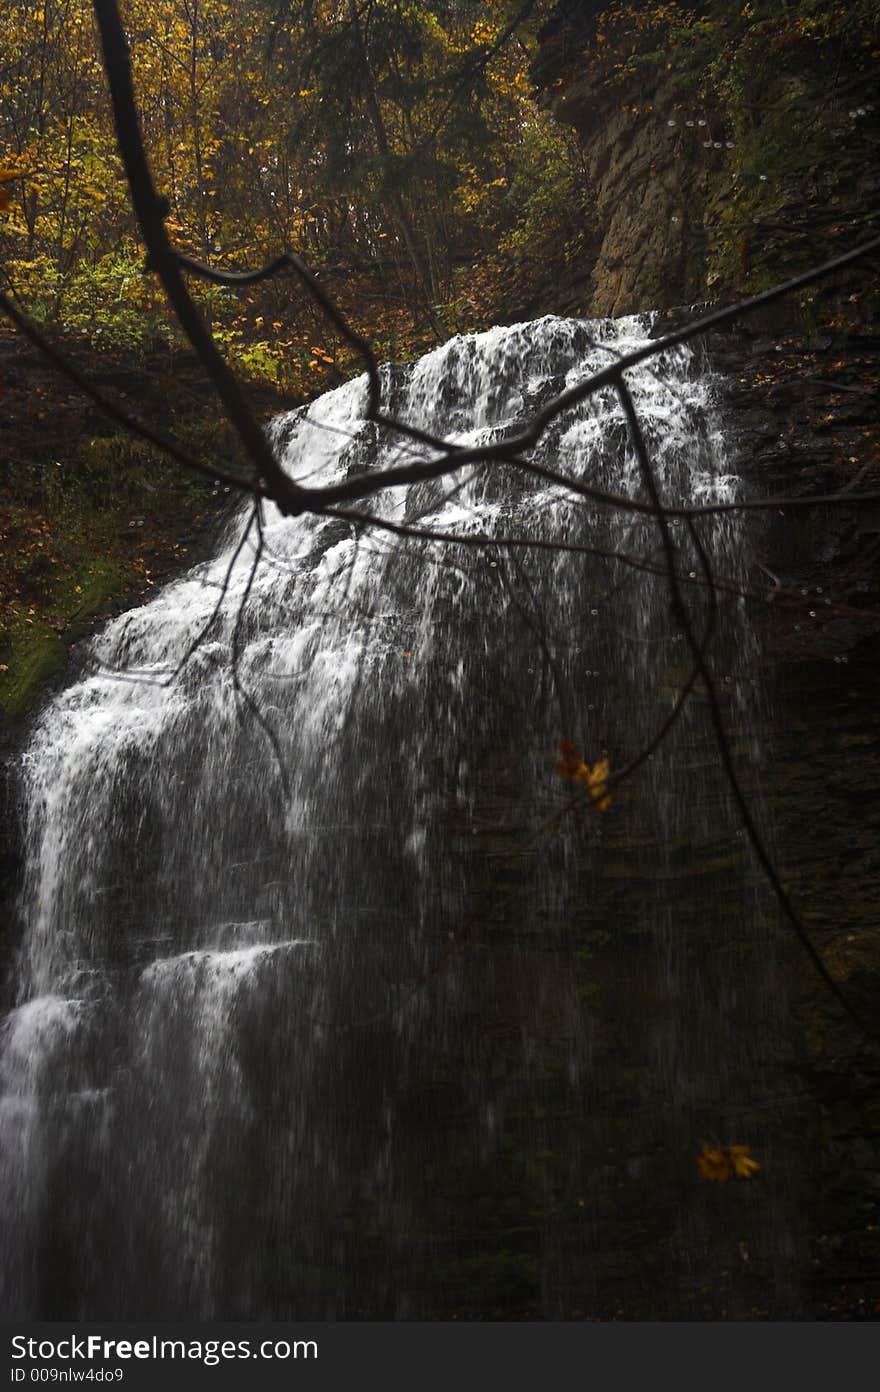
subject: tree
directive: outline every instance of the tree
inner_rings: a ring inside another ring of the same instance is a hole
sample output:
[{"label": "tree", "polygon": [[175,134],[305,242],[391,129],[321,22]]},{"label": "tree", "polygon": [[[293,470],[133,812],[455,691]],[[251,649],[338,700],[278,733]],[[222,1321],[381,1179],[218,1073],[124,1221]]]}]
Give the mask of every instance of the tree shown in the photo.
[{"label": "tree", "polygon": [[[530,159],[520,135],[526,129],[540,131],[552,202],[563,208],[571,197],[569,145],[533,102],[526,71],[541,4],[406,5],[384,0],[361,6],[260,2],[243,13],[221,0],[165,0],[158,6],[130,0],[124,10],[143,137],[177,244],[192,254],[239,270],[297,245],[334,295],[354,289],[361,326],[384,352],[417,348],[445,335],[492,293],[501,266],[472,271],[492,240],[515,232],[521,214],[516,185]],[[0,149],[23,181],[0,233],[9,282],[21,303],[40,320],[134,351],[179,331],[140,278],[131,216],[119,196],[122,182],[92,15],[88,0],[53,1],[40,12],[9,10],[1,50],[10,56],[0,104]],[[310,299],[283,280],[265,280],[243,298],[204,284],[195,291],[223,348],[247,374],[279,380],[289,389],[308,392],[354,364],[319,336],[325,329]]]}]

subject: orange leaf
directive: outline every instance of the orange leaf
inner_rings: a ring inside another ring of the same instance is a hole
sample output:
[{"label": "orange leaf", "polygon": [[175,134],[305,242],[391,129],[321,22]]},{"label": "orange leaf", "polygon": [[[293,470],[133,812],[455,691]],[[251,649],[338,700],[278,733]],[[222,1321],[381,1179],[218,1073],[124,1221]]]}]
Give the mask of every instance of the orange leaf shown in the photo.
[{"label": "orange leaf", "polygon": [[729,1180],[731,1172],[730,1162],[726,1151],[723,1147],[707,1142],[703,1142],[697,1160],[699,1170],[701,1177],[712,1182],[725,1183]]},{"label": "orange leaf", "polygon": [[558,745],[562,756],[555,770],[558,775],[579,783],[585,788],[597,810],[603,812],[607,810],[611,802],[607,789],[607,780],[610,770],[610,763],[607,758],[599,761],[590,769],[567,739],[563,738]]},{"label": "orange leaf", "polygon": [[750,1179],[761,1167],[759,1162],[753,1158],[751,1147],[739,1145],[724,1146],[716,1142],[703,1141],[697,1159],[698,1169],[703,1179],[719,1183],[726,1183],[732,1175],[738,1179]]},{"label": "orange leaf", "polygon": [[589,771],[574,748],[567,739],[563,738],[559,743],[559,749],[562,757],[556,767],[556,774],[576,781]]}]

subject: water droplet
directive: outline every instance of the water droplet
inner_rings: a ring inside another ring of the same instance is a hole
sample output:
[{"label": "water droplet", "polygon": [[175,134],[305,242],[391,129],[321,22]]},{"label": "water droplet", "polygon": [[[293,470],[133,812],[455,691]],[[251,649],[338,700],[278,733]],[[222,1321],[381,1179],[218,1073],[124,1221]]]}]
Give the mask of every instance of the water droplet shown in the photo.
[{"label": "water droplet", "polygon": [[598,610],[594,608],[590,610],[591,616],[597,616],[598,612]]},{"label": "water droplet", "polygon": [[735,148],[735,141],[726,141],[726,149],[731,149]]},{"label": "water droplet", "polygon": [[697,123],[699,127],[704,127],[708,124],[705,118],[699,118]]},{"label": "water droplet", "polygon": [[822,594],[823,592],[823,587],[817,587],[816,592],[818,594]]},{"label": "water droplet", "polygon": [[765,182],[767,181],[768,178],[769,177],[763,174],[760,174],[758,177],[760,181]]},{"label": "water droplet", "polygon": [[713,141],[703,141],[703,148],[706,149],[712,148]]},{"label": "water droplet", "polygon": [[674,127],[678,124],[674,119],[670,119],[666,121],[668,127]]},{"label": "water droplet", "polygon": [[713,142],[713,144],[715,149],[719,149],[723,148],[722,142],[719,141]]},{"label": "water droplet", "polygon": [[690,571],[689,574],[689,578],[694,579],[696,578],[696,572],[694,571]]},{"label": "water droplet", "polygon": [[689,128],[693,128],[695,124],[696,123],[692,120],[686,120],[685,125]]},{"label": "water droplet", "polygon": [[801,595],[805,596],[808,592],[809,591],[805,588],[801,588],[801,592],[800,590]]},{"label": "water droplet", "polygon": [[812,618],[817,618],[816,611],[811,610],[810,612],[809,610],[809,616]]}]

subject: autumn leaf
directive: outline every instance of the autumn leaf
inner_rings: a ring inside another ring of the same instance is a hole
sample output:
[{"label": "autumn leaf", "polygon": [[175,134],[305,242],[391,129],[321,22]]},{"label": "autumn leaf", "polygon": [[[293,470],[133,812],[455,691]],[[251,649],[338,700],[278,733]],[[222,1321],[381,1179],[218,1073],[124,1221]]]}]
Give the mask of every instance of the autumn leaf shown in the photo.
[{"label": "autumn leaf", "polygon": [[754,1159],[750,1147],[738,1145],[724,1146],[715,1142],[703,1141],[697,1159],[699,1172],[702,1178],[712,1182],[725,1183],[733,1176],[739,1179],[750,1179],[760,1168],[759,1162]]},{"label": "autumn leaf", "polygon": [[562,738],[559,744],[561,757],[555,770],[558,775],[579,783],[585,788],[597,810],[603,812],[610,806],[611,799],[607,789],[607,781],[610,770],[610,763],[607,758],[599,761],[590,769],[567,739]]},{"label": "autumn leaf", "polygon": [[750,1148],[745,1146],[729,1146],[727,1150],[735,1176],[744,1179],[749,1179],[761,1168],[759,1163],[753,1158]]},{"label": "autumn leaf", "polygon": [[610,770],[610,761],[606,758],[598,762],[587,773],[586,785],[591,798],[598,811],[605,812],[610,805],[611,800],[607,790],[607,780]]},{"label": "autumn leaf", "polygon": [[699,1171],[702,1178],[716,1183],[726,1183],[731,1175],[731,1168],[726,1149],[703,1141],[697,1160]]}]

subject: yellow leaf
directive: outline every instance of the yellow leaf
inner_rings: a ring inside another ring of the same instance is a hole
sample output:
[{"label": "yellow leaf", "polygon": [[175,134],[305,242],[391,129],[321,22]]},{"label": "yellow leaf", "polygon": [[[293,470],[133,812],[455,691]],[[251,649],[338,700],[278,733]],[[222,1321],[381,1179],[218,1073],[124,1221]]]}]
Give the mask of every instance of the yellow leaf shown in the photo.
[{"label": "yellow leaf", "polygon": [[753,1158],[750,1148],[745,1146],[730,1146],[727,1148],[734,1174],[737,1178],[748,1179],[761,1168],[760,1163]]},{"label": "yellow leaf", "polygon": [[739,1145],[722,1145],[716,1142],[703,1141],[697,1159],[698,1168],[702,1178],[716,1183],[726,1183],[732,1175],[738,1179],[750,1179],[761,1167],[759,1162],[754,1158],[750,1147]]},{"label": "yellow leaf", "polygon": [[587,788],[597,810],[605,812],[610,805],[611,798],[608,794],[606,784],[610,769],[610,761],[606,758],[596,763],[587,775]]},{"label": "yellow leaf", "polygon": [[579,783],[585,788],[593,804],[598,811],[605,812],[612,802],[607,789],[607,781],[610,770],[610,762],[607,758],[599,761],[591,768],[583,760],[568,740],[563,738],[559,745],[561,758],[555,769],[558,775]]}]

